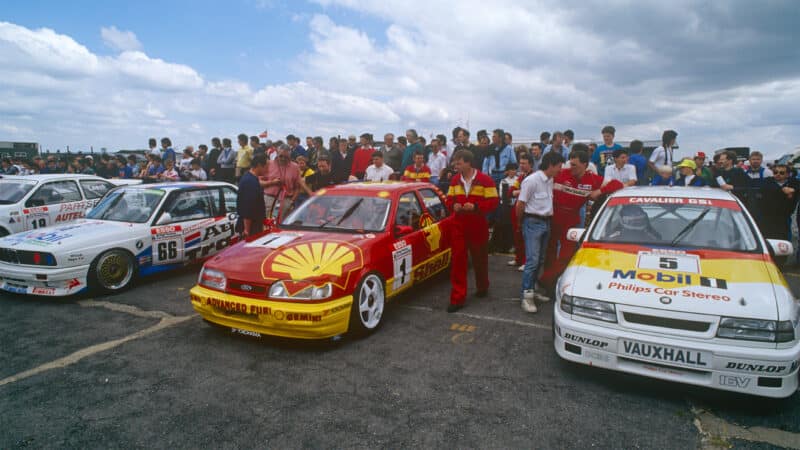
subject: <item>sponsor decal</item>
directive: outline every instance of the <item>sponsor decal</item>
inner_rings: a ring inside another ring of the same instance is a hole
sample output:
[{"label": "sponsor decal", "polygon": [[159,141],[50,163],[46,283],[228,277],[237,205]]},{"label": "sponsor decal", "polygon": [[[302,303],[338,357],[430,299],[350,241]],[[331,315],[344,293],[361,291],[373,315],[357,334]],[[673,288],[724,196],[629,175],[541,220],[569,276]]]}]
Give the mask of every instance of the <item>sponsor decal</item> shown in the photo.
[{"label": "sponsor decal", "polygon": [[32,290],[32,294],[35,295],[55,295],[55,288],[34,287]]},{"label": "sponsor decal", "polygon": [[135,244],[137,250],[139,250],[144,247],[143,246],[144,244],[142,240],[137,240]]},{"label": "sponsor decal", "polygon": [[724,279],[678,273],[666,273],[662,271],[650,271],[613,269],[612,278],[619,279],[628,279],[632,280],[637,279],[645,282],[691,286],[692,285],[727,290],[727,280]]},{"label": "sponsor decal", "polygon": [[2,289],[7,291],[10,292],[20,294],[26,294],[28,289],[23,287],[19,287],[6,283],[2,285]]},{"label": "sponsor decal", "polygon": [[608,347],[609,343],[595,338],[587,337],[566,331],[563,334],[564,339],[580,344],[598,348],[602,349]]},{"label": "sponsor decal", "polygon": [[719,381],[720,385],[733,387],[737,388],[744,389],[748,387],[752,379],[750,377],[740,376],[719,375]]},{"label": "sponsor decal", "polygon": [[578,230],[570,229],[568,232],[567,240],[572,241],[576,241],[580,238]]},{"label": "sponsor decal", "polygon": [[392,290],[396,291],[411,283],[412,279],[412,269],[413,265],[412,258],[412,246],[404,246],[392,252],[393,268],[393,272],[394,276]]},{"label": "sponsor decal", "polygon": [[[732,300],[728,295],[711,294],[707,294],[685,289],[670,289],[658,287],[653,288],[640,286],[632,283],[609,282],[607,288],[629,292],[635,294],[644,294],[653,293],[658,295],[678,297],[705,300],[723,301],[728,302]],[[662,296],[659,300],[665,304],[669,304],[672,299],[665,303]]]},{"label": "sponsor decal", "polygon": [[66,212],[74,212],[78,211],[83,212],[87,209],[94,207],[99,200],[89,200],[77,202],[63,203],[60,205],[59,212],[63,213]]},{"label": "sponsor decal", "polygon": [[287,313],[285,321],[298,321],[319,322],[322,320],[322,315],[318,315],[307,313]]},{"label": "sponsor decal", "polygon": [[23,214],[26,215],[44,215],[48,213],[50,209],[46,206],[42,206],[40,207],[32,207],[27,209],[23,209]]},{"label": "sponsor decal", "polygon": [[426,242],[430,250],[430,251],[434,252],[438,250],[440,246],[441,236],[441,231],[438,224],[434,224],[430,226],[425,226],[428,228],[423,228],[423,232],[425,236]]},{"label": "sponsor decal", "polygon": [[322,241],[291,243],[277,251],[272,252],[262,261],[261,271],[262,277],[266,280],[303,280],[319,278],[323,278],[332,282],[342,290],[349,284],[351,276],[357,275],[364,263],[363,251],[358,247],[348,242],[330,240]]},{"label": "sponsor decal", "polygon": [[336,313],[343,310],[347,309],[352,305],[345,303],[340,305],[339,305],[328,310],[323,311],[323,316],[325,316]]},{"label": "sponsor decal", "polygon": [[75,220],[81,218],[85,216],[85,212],[82,210],[74,212],[60,213],[56,216],[55,223],[63,222],[67,222]]},{"label": "sponsor decal", "polygon": [[640,269],[660,270],[680,272],[686,272],[700,274],[700,260],[699,256],[686,254],[680,255],[665,255],[657,253],[647,252],[638,252],[636,267]]},{"label": "sponsor decal", "polygon": [[785,372],[788,366],[782,365],[776,364],[772,365],[760,363],[750,363],[730,361],[726,364],[725,368],[739,371],[750,372],[755,372],[776,374]]},{"label": "sponsor decal", "polygon": [[608,206],[622,205],[627,204],[664,204],[687,205],[692,205],[709,206],[737,210],[741,210],[735,201],[711,199],[693,198],[663,197],[615,197],[608,201]]},{"label": "sponsor decal", "polygon": [[401,240],[394,243],[393,246],[395,250],[398,250],[408,245],[406,241],[405,240]]},{"label": "sponsor decal", "polygon": [[67,257],[67,262],[73,263],[80,262],[84,261],[85,259],[84,255],[81,253],[77,253],[73,254],[69,254]]},{"label": "sponsor decal", "polygon": [[666,296],[663,296],[659,298],[659,301],[663,304],[668,305],[666,304],[671,304],[672,300],[671,298]]},{"label": "sponsor decal", "polygon": [[218,252],[232,244],[235,240],[231,236],[199,246],[196,246],[190,249],[185,249],[186,259],[192,260],[206,257],[213,251]]},{"label": "sponsor decal", "polygon": [[292,242],[300,237],[300,234],[286,233],[270,233],[245,245],[247,247],[264,247],[272,249],[276,249]]},{"label": "sponsor decal", "polygon": [[622,340],[623,346],[623,353],[631,356],[677,364],[699,367],[707,367],[710,358],[702,352],[657,345],[625,340]]},{"label": "sponsor decal", "polygon": [[232,333],[237,334],[253,337],[260,338],[263,336],[260,333],[256,332],[232,327],[231,330]]},{"label": "sponsor decal", "polygon": [[434,275],[448,266],[450,262],[451,252],[446,250],[445,252],[432,258],[416,267],[413,274],[415,280],[420,281],[424,280]]},{"label": "sponsor decal", "polygon": [[67,290],[71,290],[76,287],[80,286],[82,284],[81,281],[76,278],[70,279],[67,285]]}]

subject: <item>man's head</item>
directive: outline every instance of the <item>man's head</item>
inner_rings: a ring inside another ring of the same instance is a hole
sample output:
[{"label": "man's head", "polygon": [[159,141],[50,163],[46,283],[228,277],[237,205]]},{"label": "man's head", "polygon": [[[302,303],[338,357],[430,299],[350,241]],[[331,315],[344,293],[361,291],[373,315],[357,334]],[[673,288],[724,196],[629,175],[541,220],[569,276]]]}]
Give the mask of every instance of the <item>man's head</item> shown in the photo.
[{"label": "man's head", "polygon": [[673,130],[665,130],[662,135],[662,146],[665,148],[670,148],[675,146],[678,133]]},{"label": "man's head", "polygon": [[500,146],[504,145],[505,132],[501,129],[495,129],[492,134],[491,142],[496,146]]},{"label": "man's head", "polygon": [[614,127],[610,125],[606,125],[608,126],[603,127],[601,131],[602,136],[604,145],[608,147],[613,146],[614,140],[615,135],[616,131]]},{"label": "man's head", "polygon": [[201,163],[200,159],[196,158],[193,158],[191,162],[191,169],[196,171],[200,169]]},{"label": "man's head", "polygon": [[215,148],[219,148],[222,146],[220,138],[216,137],[213,137],[211,140],[212,146]]},{"label": "man's head", "polygon": [[[540,169],[548,178],[552,178],[558,174],[561,170],[564,162],[564,158],[560,153],[556,152],[549,152],[543,156],[540,165]],[[572,153],[569,155],[572,156]]]},{"label": "man's head", "polygon": [[438,134],[437,136],[436,134],[436,139],[438,140],[441,147],[442,147],[446,146],[447,142],[447,138],[446,136],[442,134]]},{"label": "man's head", "polygon": [[322,150],[323,148],[323,140],[321,136],[317,136],[312,139],[312,140],[314,144],[314,149],[317,150]]},{"label": "man's head", "polygon": [[563,133],[559,131],[555,131],[553,134],[552,139],[552,146],[555,147],[559,147],[563,145],[564,137]]},{"label": "man's head", "polygon": [[161,145],[163,149],[166,149],[172,146],[171,140],[169,138],[165,137],[161,139]]},{"label": "man's head", "polygon": [[431,149],[434,154],[438,153],[441,147],[440,137],[437,137],[432,139],[430,145],[431,145]]},{"label": "man's head", "polygon": [[239,143],[240,147],[245,147],[248,143],[248,136],[245,134],[239,134],[237,137],[238,145]]},{"label": "man's head", "polygon": [[547,146],[550,142],[551,133],[546,131],[545,131],[540,134],[540,142],[542,146]]},{"label": "man's head", "polygon": [[417,167],[422,167],[424,164],[424,154],[423,152],[418,150],[414,152],[413,159],[414,165]]},{"label": "man's head", "polygon": [[518,168],[518,165],[514,163],[507,163],[505,169],[505,176],[508,177],[512,177],[516,176]]},{"label": "man's head", "polygon": [[151,149],[153,149],[157,147],[157,140],[154,138],[149,138],[148,143],[148,147]]},{"label": "man's head", "polygon": [[307,136],[306,139],[306,145],[307,149],[309,149],[314,148],[314,144],[313,137],[311,136]]},{"label": "man's head", "polygon": [[697,167],[695,163],[690,159],[683,159],[677,166],[679,173],[684,177],[693,175]]},{"label": "man's head", "polygon": [[472,170],[473,156],[472,152],[463,149],[458,151],[454,154],[453,159],[454,166],[457,171],[463,175],[470,174]]},{"label": "man's head", "polygon": [[701,167],[705,165],[706,156],[704,152],[697,152],[694,158],[694,161],[697,167]]},{"label": "man's head", "polygon": [[643,145],[642,141],[638,140],[634,140],[630,142],[629,148],[631,153],[634,154],[641,154],[643,151]]},{"label": "man's head", "polygon": [[206,154],[208,150],[208,146],[204,144],[200,144],[198,147],[198,154],[201,155],[201,156]]},{"label": "man's head", "polygon": [[735,151],[728,150],[723,152],[719,154],[720,156],[719,161],[723,168],[727,170],[733,167],[737,159]]},{"label": "man's head", "polygon": [[408,141],[406,137],[405,136],[401,136],[397,138],[398,144],[398,145],[401,149],[405,149],[407,147]]},{"label": "man's head", "polygon": [[787,165],[782,164],[778,164],[773,167],[773,172],[775,180],[782,183],[789,177],[789,169]]},{"label": "man's head", "polygon": [[627,163],[629,158],[628,153],[625,149],[617,149],[612,152],[612,156],[615,164],[618,168],[622,168]]},{"label": "man's head", "polygon": [[308,168],[307,163],[307,158],[304,156],[300,155],[299,154],[295,160],[297,164],[301,174]]},{"label": "man's head", "polygon": [[459,127],[457,130],[457,136],[458,144],[463,145],[465,146],[469,144],[469,140],[470,132],[467,130],[463,128]]},{"label": "man's head", "polygon": [[504,134],[504,144],[507,145],[512,145],[513,139],[512,133],[506,132]]},{"label": "man's head", "polygon": [[128,164],[132,166],[136,164],[136,157],[133,155],[129,155],[127,158]]},{"label": "man's head", "polygon": [[[588,168],[589,156],[588,147],[584,144],[580,143],[576,143],[573,147],[569,155],[570,164],[570,168],[572,175],[578,178],[582,177]],[[551,151],[547,154],[553,153]]]},{"label": "man's head", "polygon": [[228,138],[224,138],[222,141],[223,146],[226,148],[230,148],[232,145],[232,141]]},{"label": "man's head", "polygon": [[763,154],[758,151],[752,151],[749,158],[750,166],[751,170],[758,170],[761,168],[763,161]]},{"label": "man's head", "polygon": [[338,142],[338,149],[341,153],[345,153],[347,151],[348,147],[348,141],[344,139],[340,139]]},{"label": "man's head", "polygon": [[267,164],[267,158],[265,154],[257,154],[252,158],[250,167],[250,171],[256,176],[262,176],[266,174]]},{"label": "man's head", "polygon": [[571,145],[571,144],[574,140],[574,134],[573,130],[569,129],[568,129],[564,131],[564,144],[567,145]]},{"label": "man's head", "polygon": [[349,135],[347,139],[348,145],[354,147],[356,144],[356,136],[354,135]]},{"label": "man's head", "polygon": [[361,147],[371,147],[372,145],[372,135],[368,133],[364,133],[359,137],[359,142]]},{"label": "man's head", "polygon": [[645,211],[638,205],[624,205],[620,213],[620,222],[624,230],[629,231],[642,231],[649,227],[649,219]]},{"label": "man's head", "polygon": [[392,147],[394,144],[394,134],[390,133],[386,133],[384,136],[384,145],[388,148]]},{"label": "man's head", "polygon": [[418,139],[418,134],[416,130],[414,129],[408,129],[405,134],[406,136],[407,141],[411,144],[417,143]]},{"label": "man's head", "polygon": [[374,151],[372,155],[372,161],[374,166],[378,168],[383,166],[384,161],[383,156],[383,154],[379,151]]},{"label": "man's head", "polygon": [[320,155],[317,160],[317,167],[320,173],[325,174],[329,173],[331,168],[330,161],[329,157],[326,155]]},{"label": "man's head", "polygon": [[518,159],[519,171],[524,174],[528,174],[532,171],[531,156],[528,154],[521,154]]},{"label": "man's head", "polygon": [[277,160],[280,165],[288,165],[290,161],[291,152],[291,148],[287,144],[283,144],[278,147]]},{"label": "man's head", "polygon": [[255,149],[256,148],[259,146],[260,142],[260,140],[258,136],[250,136],[249,141],[251,147]]},{"label": "man's head", "polygon": [[542,152],[542,148],[540,144],[538,143],[532,143],[530,148],[531,154],[532,157],[537,159],[541,157]]}]

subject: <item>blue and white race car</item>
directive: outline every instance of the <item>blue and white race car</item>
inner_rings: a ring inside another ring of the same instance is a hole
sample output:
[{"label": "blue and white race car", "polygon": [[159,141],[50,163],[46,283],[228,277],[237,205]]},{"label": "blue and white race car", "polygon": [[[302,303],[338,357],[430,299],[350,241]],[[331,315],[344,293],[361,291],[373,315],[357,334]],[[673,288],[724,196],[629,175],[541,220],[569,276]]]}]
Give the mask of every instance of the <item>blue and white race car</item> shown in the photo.
[{"label": "blue and white race car", "polygon": [[223,182],[190,183],[186,182],[118,187],[108,192],[84,218],[65,225],[47,227],[11,235],[0,239],[0,290],[14,293],[50,296],[67,296],[92,288],[107,292],[115,292],[127,288],[135,278],[176,268],[195,261],[200,261],[224,249],[237,239],[234,229],[237,218],[236,203],[237,191],[235,186]]}]

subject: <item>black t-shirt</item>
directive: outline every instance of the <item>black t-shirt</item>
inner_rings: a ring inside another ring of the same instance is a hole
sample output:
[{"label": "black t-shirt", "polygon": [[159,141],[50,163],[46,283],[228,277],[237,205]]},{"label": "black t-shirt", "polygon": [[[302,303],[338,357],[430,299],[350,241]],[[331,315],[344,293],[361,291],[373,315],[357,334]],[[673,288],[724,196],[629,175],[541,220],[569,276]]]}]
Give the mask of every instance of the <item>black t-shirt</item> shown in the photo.
[{"label": "black t-shirt", "polygon": [[316,191],[323,188],[336,184],[334,180],[334,175],[332,171],[325,174],[318,171],[305,178],[306,183],[312,191]]},{"label": "black t-shirt", "polygon": [[266,210],[263,196],[263,192],[258,178],[249,171],[244,173],[239,182],[239,187],[237,199],[237,209],[240,219],[248,219],[261,222],[266,218]]}]

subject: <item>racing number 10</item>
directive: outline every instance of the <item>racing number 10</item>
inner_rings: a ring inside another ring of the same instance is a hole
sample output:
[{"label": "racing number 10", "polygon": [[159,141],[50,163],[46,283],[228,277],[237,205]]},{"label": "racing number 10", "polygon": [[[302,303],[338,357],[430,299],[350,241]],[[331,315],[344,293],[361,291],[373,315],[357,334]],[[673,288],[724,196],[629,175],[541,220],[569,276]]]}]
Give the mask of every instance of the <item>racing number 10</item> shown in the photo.
[{"label": "racing number 10", "polygon": [[159,261],[172,260],[177,258],[177,241],[169,241],[167,242],[160,242],[157,246],[158,257]]}]

